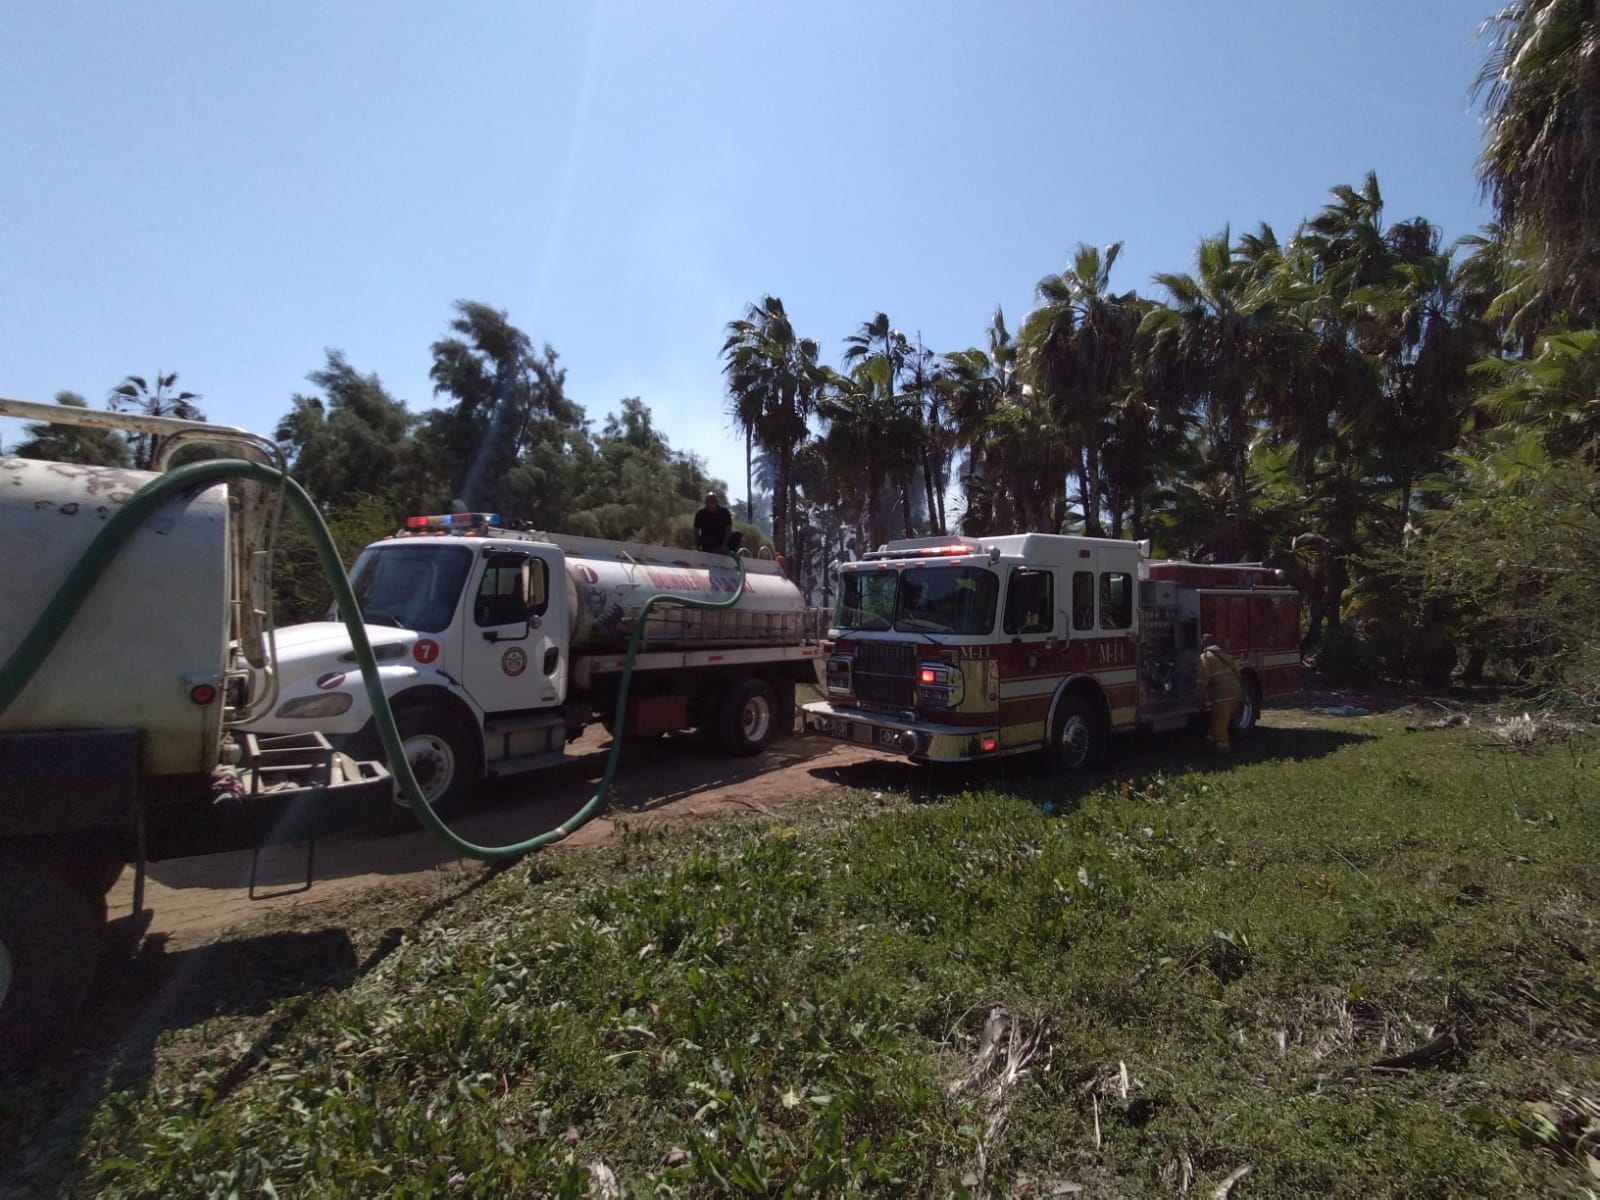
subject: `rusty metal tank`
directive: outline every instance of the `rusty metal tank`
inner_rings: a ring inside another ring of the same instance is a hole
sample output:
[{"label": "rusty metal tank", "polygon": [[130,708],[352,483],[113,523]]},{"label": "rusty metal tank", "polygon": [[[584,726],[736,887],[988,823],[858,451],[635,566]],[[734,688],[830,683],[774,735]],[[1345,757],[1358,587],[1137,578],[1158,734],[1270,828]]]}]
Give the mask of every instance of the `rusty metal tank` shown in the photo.
[{"label": "rusty metal tank", "polygon": [[[173,500],[143,524],[112,562],[37,675],[0,720],[0,730],[83,728],[134,728],[142,731],[142,770],[147,776],[209,773],[216,764],[224,705],[220,697],[203,706],[190,697],[190,689],[202,681],[220,688],[229,645],[229,508],[226,488],[219,483]],[[147,472],[0,457],[0,662],[13,652],[112,513],[155,475]]]}]

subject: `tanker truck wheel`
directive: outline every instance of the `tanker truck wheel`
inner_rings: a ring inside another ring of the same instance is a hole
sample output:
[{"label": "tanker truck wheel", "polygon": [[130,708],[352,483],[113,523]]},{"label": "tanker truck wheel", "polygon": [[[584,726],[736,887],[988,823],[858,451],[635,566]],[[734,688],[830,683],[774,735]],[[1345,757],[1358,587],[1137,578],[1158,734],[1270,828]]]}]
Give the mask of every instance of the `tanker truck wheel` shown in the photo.
[{"label": "tanker truck wheel", "polygon": [[91,898],[60,873],[41,867],[7,862],[0,865],[0,1074],[8,1074],[23,1067],[55,1045],[79,1010],[95,973],[103,941],[106,912],[103,899]]},{"label": "tanker truck wheel", "polygon": [[766,681],[752,677],[728,689],[722,698],[720,718],[720,739],[724,751],[733,756],[748,756],[758,753],[771,743],[778,734],[778,704],[774,691]]},{"label": "tanker truck wheel", "polygon": [[[459,808],[477,785],[481,771],[479,764],[480,752],[462,721],[445,709],[430,704],[399,710],[395,716],[405,756],[428,804],[437,815],[444,816]],[[408,808],[408,803],[396,788],[396,804]]]}]

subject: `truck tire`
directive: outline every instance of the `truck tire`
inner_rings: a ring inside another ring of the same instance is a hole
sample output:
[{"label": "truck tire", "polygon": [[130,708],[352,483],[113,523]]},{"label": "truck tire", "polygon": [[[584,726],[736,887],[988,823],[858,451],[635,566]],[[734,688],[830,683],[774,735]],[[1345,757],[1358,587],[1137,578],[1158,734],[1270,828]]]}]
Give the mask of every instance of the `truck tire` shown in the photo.
[{"label": "truck tire", "polygon": [[1242,736],[1250,734],[1257,726],[1260,716],[1262,700],[1260,685],[1254,676],[1247,675],[1241,681],[1241,694],[1230,723],[1230,733],[1234,736]]},{"label": "truck tire", "polygon": [[1106,734],[1098,712],[1087,699],[1076,695],[1064,695],[1058,702],[1047,745],[1049,767],[1060,772],[1076,772],[1091,769],[1102,764],[1105,758]]},{"label": "truck tire", "polygon": [[730,756],[749,756],[758,753],[767,747],[778,733],[778,702],[772,687],[761,678],[750,678],[728,689],[722,697],[719,728],[722,748]]},{"label": "truck tire", "polygon": [[[481,775],[481,751],[466,725],[450,711],[434,705],[420,705],[402,709],[394,715],[407,760],[433,811],[440,816],[447,815],[460,807],[478,785]],[[409,804],[396,788],[396,804],[408,808]]]},{"label": "truck tire", "polygon": [[96,971],[104,938],[106,911],[103,898],[90,898],[78,884],[50,868],[9,863],[0,864],[0,1075],[21,1069],[56,1044],[81,1006]]}]

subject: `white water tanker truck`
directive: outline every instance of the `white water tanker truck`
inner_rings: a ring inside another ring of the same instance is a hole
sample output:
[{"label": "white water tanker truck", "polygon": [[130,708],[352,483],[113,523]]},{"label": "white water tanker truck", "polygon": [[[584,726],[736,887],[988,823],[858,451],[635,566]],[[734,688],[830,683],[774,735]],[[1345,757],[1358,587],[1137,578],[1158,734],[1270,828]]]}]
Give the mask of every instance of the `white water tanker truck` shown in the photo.
[{"label": "white water tanker truck", "polygon": [[[696,728],[729,755],[751,755],[794,730],[796,681],[816,682],[824,647],[798,590],[772,558],[743,557],[741,573],[727,555],[509,529],[492,513],[408,517],[405,528],[365,548],[349,575],[403,742],[405,756],[429,805],[439,814],[459,806],[483,779],[544,768],[565,761],[564,747],[596,720],[624,737]],[[244,727],[279,736],[315,729],[360,759],[379,753],[373,717],[346,628],[331,611],[328,620],[280,629],[272,665],[255,673],[255,691],[276,693]],[[730,599],[739,596],[728,608],[653,608],[645,618],[620,730],[613,728],[628,642],[646,601],[665,594]]]},{"label": "white water tanker truck", "polygon": [[[379,824],[390,810],[393,783],[381,766],[351,760],[310,729],[282,737],[258,736],[239,728],[270,695],[248,693],[253,669],[268,664],[267,551],[278,502],[272,489],[246,481],[213,482],[149,507],[131,500],[155,473],[0,457],[0,1071],[27,1062],[71,1024],[96,970],[107,919],[106,893],[128,863],[136,865],[134,913],[143,910],[143,867],[148,861],[290,842],[309,842],[330,831]],[[0,400],[0,414],[68,424],[130,428],[163,438],[169,454],[198,443],[259,462],[277,454],[269,442],[224,427]],[[121,551],[107,557],[91,547],[103,529],[135,517]],[[101,559],[99,579],[82,575],[83,565]]]}]

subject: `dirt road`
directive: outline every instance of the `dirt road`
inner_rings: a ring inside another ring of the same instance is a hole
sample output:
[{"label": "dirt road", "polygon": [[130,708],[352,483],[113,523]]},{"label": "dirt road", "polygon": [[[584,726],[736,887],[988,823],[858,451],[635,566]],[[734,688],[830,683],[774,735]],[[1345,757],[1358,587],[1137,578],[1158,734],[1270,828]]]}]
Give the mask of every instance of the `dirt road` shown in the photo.
[{"label": "dirt road", "polygon": [[[762,812],[839,785],[905,787],[909,765],[823,739],[800,738],[780,743],[762,755],[746,759],[720,758],[695,738],[686,736],[627,744],[607,812],[557,847],[598,845],[614,836],[617,822],[675,824],[733,812]],[[305,891],[305,847],[281,846],[264,849],[257,865],[257,901],[249,898],[251,854],[243,851],[149,865],[145,905],[154,912],[147,932],[166,935],[174,947],[206,942],[219,930],[275,910],[323,906],[378,883],[441,870],[459,861],[424,831],[415,828],[402,832],[346,834],[325,839],[316,846],[314,887]],[[489,783],[452,825],[463,837],[481,844],[512,843],[557,825],[581,807],[599,780],[610,738],[597,730],[572,745],[573,761],[557,768]],[[108,896],[113,917],[130,911],[134,874],[129,869]]]},{"label": "dirt road", "polygon": [[[720,757],[691,735],[628,743],[606,813],[551,850],[598,845],[614,837],[618,822],[676,824],[736,813],[765,813],[829,789],[846,787],[921,792],[1004,785],[1008,777],[1030,773],[1026,760],[1005,760],[964,768],[915,766],[903,760],[818,738],[795,738],[748,760]],[[420,828],[344,835],[327,838],[316,846],[314,886],[305,891],[306,859],[304,847],[276,846],[261,852],[257,876],[257,901],[249,898],[251,854],[244,852],[150,864],[145,905],[154,912],[147,930],[176,950],[209,942],[222,930],[271,913],[296,912],[285,921],[314,920],[319,909],[348,901],[352,894],[382,883],[449,870],[461,861]],[[558,768],[488,783],[453,825],[462,836],[481,844],[508,844],[553,827],[574,813],[592,793],[602,771],[610,738],[596,729],[571,746],[573,761]],[[1303,755],[1317,750],[1293,742],[1292,731],[1327,722],[1303,704],[1350,701],[1351,696],[1332,693],[1298,698],[1297,706],[1269,709],[1260,735],[1241,747],[1240,757]],[[1114,752],[1118,772],[1170,767],[1176,757],[1193,765],[1219,766],[1198,756],[1199,739],[1168,736],[1118,739]],[[109,895],[113,918],[131,911],[132,871],[127,871]],[[1366,706],[1391,709],[1395,702],[1356,696]]]}]

